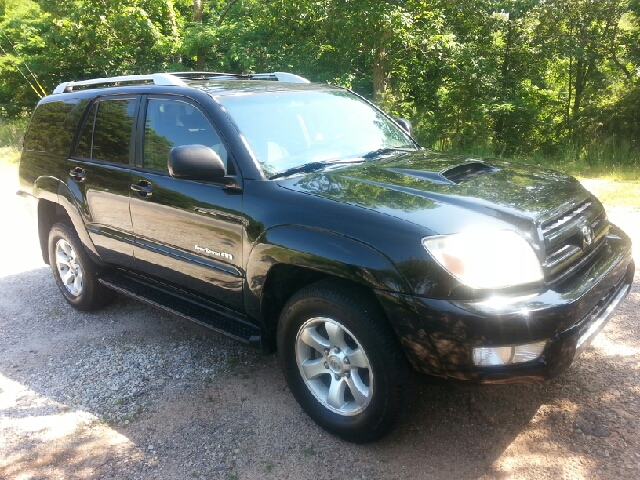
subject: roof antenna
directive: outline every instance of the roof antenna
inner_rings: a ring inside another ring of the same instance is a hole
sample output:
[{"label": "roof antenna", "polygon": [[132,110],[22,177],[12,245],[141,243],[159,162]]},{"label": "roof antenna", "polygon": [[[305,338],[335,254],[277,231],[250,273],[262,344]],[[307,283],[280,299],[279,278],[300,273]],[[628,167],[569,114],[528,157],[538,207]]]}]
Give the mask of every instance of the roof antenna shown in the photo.
[{"label": "roof antenna", "polygon": [[[3,32],[4,36],[13,49],[16,55],[20,60],[32,77],[39,88],[40,92],[36,89],[30,81],[24,74],[16,64],[16,68],[22,76],[23,76],[30,86],[40,98],[47,95],[44,89],[40,84],[37,78],[17,51],[15,47],[12,43],[7,35]],[[8,54],[4,48],[0,44],[0,48],[8,57]]]}]

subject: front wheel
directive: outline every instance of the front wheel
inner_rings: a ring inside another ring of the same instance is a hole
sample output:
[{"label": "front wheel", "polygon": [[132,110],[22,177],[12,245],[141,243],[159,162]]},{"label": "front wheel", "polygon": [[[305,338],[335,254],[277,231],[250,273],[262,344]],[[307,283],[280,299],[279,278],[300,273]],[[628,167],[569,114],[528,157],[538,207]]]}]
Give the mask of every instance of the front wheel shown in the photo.
[{"label": "front wheel", "polygon": [[112,292],[97,281],[97,267],[88,256],[75,230],[66,224],[58,223],[51,228],[49,235],[49,260],[55,280],[66,301],[75,308],[82,311],[88,311],[93,310],[101,306],[112,297]]},{"label": "front wheel", "polygon": [[340,282],[322,281],[302,289],[289,300],[280,317],[278,329],[278,348],[280,360],[289,387],[303,409],[311,418],[328,431],[349,441],[364,442],[378,439],[390,430],[402,409],[408,386],[408,366],[391,330],[378,305],[363,291]]}]

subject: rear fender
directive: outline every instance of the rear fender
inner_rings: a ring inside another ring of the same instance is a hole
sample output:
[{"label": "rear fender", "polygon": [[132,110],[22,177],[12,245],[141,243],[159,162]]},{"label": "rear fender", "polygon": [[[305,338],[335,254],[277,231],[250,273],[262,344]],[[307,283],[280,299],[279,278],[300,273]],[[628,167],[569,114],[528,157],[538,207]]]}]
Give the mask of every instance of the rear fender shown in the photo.
[{"label": "rear fender", "polygon": [[[39,177],[34,183],[33,190],[33,196],[39,201],[46,201],[56,205],[56,211],[53,218],[38,218],[38,227],[40,239],[40,244],[45,262],[48,263],[48,232],[52,224],[56,222],[56,217],[65,216],[69,218],[79,237],[91,258],[99,264],[103,263],[97,253],[95,247],[86,230],[80,210],[70,190],[65,184],[55,177]],[[48,211],[49,210],[39,208],[38,212]]]}]

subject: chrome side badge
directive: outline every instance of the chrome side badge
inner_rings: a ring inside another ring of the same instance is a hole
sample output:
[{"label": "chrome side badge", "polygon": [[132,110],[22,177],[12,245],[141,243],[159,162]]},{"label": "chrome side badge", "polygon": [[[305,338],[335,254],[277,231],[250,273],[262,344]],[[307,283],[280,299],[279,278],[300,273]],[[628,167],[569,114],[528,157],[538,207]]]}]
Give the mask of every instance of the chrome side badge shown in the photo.
[{"label": "chrome side badge", "polygon": [[233,260],[233,255],[225,252],[220,252],[214,251],[206,247],[202,247],[196,244],[195,246],[195,250],[201,252],[206,253],[206,254],[215,256],[228,259],[229,260]]}]

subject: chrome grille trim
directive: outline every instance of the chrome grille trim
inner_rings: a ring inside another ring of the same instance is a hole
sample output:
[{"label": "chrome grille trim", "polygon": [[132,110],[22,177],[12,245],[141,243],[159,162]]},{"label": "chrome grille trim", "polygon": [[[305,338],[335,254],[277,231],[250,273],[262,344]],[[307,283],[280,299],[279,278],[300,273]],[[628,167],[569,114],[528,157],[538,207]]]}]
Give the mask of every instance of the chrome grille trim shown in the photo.
[{"label": "chrome grille trim", "polygon": [[[546,253],[546,257],[543,263],[546,284],[552,286],[567,280],[575,271],[581,268],[593,259],[606,243],[605,238],[610,228],[604,211],[597,201],[592,198],[588,198],[566,211],[544,221],[540,226],[540,231],[543,236]],[[585,245],[582,230],[586,223],[591,229],[593,241]]]},{"label": "chrome grille trim", "polygon": [[561,217],[551,221],[552,223],[545,222],[542,226],[542,234],[546,237],[548,232],[552,231],[565,224],[573,219],[578,217],[580,213],[584,212],[592,205],[591,201],[587,200],[575,208],[567,212]]}]

